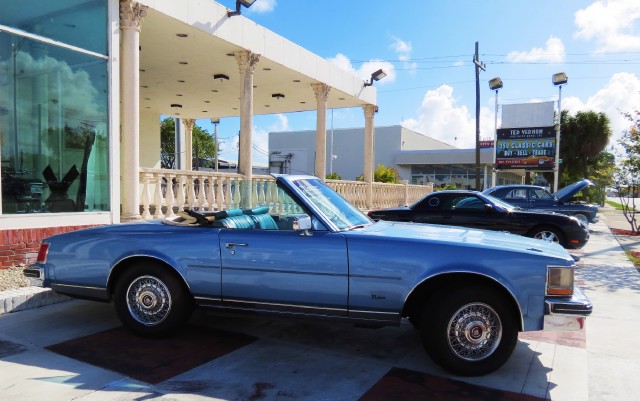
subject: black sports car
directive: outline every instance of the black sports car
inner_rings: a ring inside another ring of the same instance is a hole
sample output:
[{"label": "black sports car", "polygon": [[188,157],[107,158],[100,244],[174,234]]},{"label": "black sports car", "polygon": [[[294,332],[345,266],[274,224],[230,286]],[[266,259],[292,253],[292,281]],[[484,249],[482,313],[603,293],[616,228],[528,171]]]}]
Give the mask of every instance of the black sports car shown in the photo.
[{"label": "black sports car", "polygon": [[425,196],[409,206],[370,211],[369,216],[373,219],[459,226],[509,232],[534,238],[558,243],[566,248],[578,249],[583,247],[589,239],[589,232],[587,226],[576,218],[562,214],[521,209],[494,197],[476,191],[462,190],[453,190],[435,192]]}]

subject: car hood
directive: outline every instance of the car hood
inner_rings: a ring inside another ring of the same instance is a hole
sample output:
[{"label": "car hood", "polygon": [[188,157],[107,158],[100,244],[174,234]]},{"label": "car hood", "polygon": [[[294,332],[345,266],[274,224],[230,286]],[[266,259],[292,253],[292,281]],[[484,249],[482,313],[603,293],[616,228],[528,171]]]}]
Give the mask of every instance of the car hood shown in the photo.
[{"label": "car hood", "polygon": [[432,243],[454,244],[471,248],[492,249],[524,253],[540,256],[545,256],[567,260],[572,260],[571,256],[560,245],[517,235],[504,232],[466,228],[462,227],[437,225],[418,223],[409,223],[389,221],[379,221],[361,230],[364,233],[411,241],[424,241]]},{"label": "car hood", "polygon": [[564,203],[568,202],[573,196],[582,190],[590,186],[594,185],[590,180],[584,179],[563,188],[559,190],[554,194],[558,201]]}]

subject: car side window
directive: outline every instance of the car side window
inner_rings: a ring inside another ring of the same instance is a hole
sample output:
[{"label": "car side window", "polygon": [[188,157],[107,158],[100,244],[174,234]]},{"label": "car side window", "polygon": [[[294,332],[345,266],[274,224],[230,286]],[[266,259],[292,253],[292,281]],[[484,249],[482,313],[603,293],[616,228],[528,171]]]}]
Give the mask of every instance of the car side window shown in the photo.
[{"label": "car side window", "polygon": [[453,209],[458,210],[480,210],[485,208],[485,202],[475,196],[462,196],[454,199],[452,203]]},{"label": "car side window", "polygon": [[527,199],[527,193],[526,189],[517,188],[511,190],[505,195],[504,199],[517,199],[522,200]]},{"label": "car side window", "polygon": [[551,199],[554,197],[549,192],[542,188],[537,188],[535,189],[531,189],[530,191],[530,195],[532,199]]}]

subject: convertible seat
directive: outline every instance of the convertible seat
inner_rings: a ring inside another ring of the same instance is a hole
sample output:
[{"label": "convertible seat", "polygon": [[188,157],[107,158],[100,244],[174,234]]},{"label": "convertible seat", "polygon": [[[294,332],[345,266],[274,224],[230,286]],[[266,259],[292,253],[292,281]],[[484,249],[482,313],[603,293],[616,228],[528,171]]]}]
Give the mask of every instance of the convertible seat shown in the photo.
[{"label": "convertible seat", "polygon": [[251,228],[256,228],[256,223],[250,216],[246,215],[237,215],[235,216],[230,216],[214,222],[214,226],[220,226],[226,228],[234,228],[239,229],[246,228],[244,229]]},{"label": "convertible seat", "polygon": [[254,208],[242,210],[240,214],[236,211],[240,209],[235,209],[229,213],[227,217],[215,220],[214,225],[226,228],[249,229],[260,229],[271,230],[278,229],[278,226],[272,216],[268,214],[269,208],[268,206],[262,206]]}]

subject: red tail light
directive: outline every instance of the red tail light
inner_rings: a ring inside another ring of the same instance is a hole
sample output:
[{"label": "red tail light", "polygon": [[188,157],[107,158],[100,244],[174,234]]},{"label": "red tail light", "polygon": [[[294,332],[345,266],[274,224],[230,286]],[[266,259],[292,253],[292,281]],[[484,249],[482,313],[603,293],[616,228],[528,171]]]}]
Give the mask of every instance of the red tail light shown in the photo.
[{"label": "red tail light", "polygon": [[40,263],[46,263],[47,256],[49,247],[49,245],[50,244],[42,242],[40,246],[37,257],[37,262]]}]

